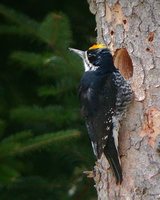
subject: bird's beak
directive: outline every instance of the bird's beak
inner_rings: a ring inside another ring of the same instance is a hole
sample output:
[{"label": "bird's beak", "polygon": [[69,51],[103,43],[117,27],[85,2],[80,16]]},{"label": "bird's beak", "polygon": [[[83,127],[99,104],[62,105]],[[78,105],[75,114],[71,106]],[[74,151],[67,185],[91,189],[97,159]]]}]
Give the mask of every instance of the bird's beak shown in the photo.
[{"label": "bird's beak", "polygon": [[85,52],[84,51],[72,48],[69,48],[69,50],[77,54],[82,58],[84,58],[84,54]]}]

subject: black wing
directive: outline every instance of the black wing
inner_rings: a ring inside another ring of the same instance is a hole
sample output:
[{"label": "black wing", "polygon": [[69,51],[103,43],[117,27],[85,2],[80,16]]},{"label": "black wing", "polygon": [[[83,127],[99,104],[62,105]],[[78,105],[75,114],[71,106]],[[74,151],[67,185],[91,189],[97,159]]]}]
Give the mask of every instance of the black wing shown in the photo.
[{"label": "black wing", "polygon": [[86,121],[86,124],[91,141],[94,153],[98,159],[101,157],[102,153],[104,153],[110,164],[113,170],[118,182],[122,182],[122,175],[121,168],[119,163],[118,154],[115,144],[113,134],[113,127],[112,118],[114,115],[116,108],[116,102],[117,88],[112,80],[113,76],[112,74],[108,74],[102,77],[98,78],[92,74],[88,75],[87,73],[82,79],[80,88],[79,93],[81,101],[82,109],[82,114]]}]

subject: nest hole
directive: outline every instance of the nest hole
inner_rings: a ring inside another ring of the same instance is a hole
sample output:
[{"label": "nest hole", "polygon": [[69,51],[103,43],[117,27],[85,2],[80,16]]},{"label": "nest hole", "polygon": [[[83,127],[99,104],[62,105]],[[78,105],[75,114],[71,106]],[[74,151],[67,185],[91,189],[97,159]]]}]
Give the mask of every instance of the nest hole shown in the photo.
[{"label": "nest hole", "polygon": [[112,36],[114,33],[114,31],[112,29],[110,33]]},{"label": "nest hole", "polygon": [[127,49],[125,48],[119,48],[121,49],[117,49],[114,54],[114,62],[115,66],[119,69],[121,73],[125,78],[126,79],[128,79],[132,77],[133,75],[133,66],[131,58],[128,53]]}]

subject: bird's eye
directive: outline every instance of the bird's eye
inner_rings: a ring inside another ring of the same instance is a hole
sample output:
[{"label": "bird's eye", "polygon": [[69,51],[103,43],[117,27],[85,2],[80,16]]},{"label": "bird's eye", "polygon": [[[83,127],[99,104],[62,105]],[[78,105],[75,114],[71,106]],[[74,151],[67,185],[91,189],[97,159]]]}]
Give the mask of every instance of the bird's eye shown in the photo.
[{"label": "bird's eye", "polygon": [[90,53],[88,53],[88,57],[96,57],[96,54]]},{"label": "bird's eye", "polygon": [[92,63],[96,60],[96,55],[92,53],[88,53],[88,58],[91,64]]}]

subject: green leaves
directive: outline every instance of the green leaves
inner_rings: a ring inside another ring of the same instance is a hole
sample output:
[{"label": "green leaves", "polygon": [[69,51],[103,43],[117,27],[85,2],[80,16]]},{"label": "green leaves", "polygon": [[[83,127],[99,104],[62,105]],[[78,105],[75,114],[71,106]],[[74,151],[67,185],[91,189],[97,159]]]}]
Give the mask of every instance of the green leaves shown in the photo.
[{"label": "green leaves", "polygon": [[0,124],[0,199],[4,200],[7,199],[13,200],[24,199],[43,199],[47,200],[52,199],[70,199],[68,192],[71,187],[76,185],[76,188],[81,183],[80,194],[84,190],[83,185],[86,186],[82,181],[82,174],[83,168],[88,166],[90,161],[89,146],[86,139],[82,133],[81,123],[77,93],[78,84],[82,71],[80,60],[69,52],[68,48],[72,42],[69,22],[67,17],[63,14],[49,13],[40,23],[33,19],[5,6],[0,5],[0,14],[4,19],[3,23],[0,27],[0,34],[5,36],[12,44],[12,35],[14,39],[13,45],[6,56],[7,58],[2,67],[0,95],[0,112],[1,110]]},{"label": "green leaves", "polygon": [[9,165],[1,164],[0,167],[0,183],[7,184],[15,180],[20,175],[17,170],[10,166]]},{"label": "green leaves", "polygon": [[47,129],[47,123],[49,128],[51,125],[53,130],[58,128],[65,127],[70,123],[75,122],[79,120],[79,113],[78,113],[76,108],[70,108],[72,107],[66,108],[68,107],[64,108],[63,106],[54,105],[54,106],[41,107],[37,106],[23,106],[13,109],[10,114],[10,119],[15,123],[23,125],[23,127],[27,126],[31,128],[38,126],[42,126]]},{"label": "green leaves", "polygon": [[64,50],[68,47],[71,42],[71,31],[70,31],[68,19],[63,15],[52,13],[48,15],[41,24],[39,28],[39,32],[38,33],[39,35],[42,39],[56,50],[58,49],[63,51]]},{"label": "green leaves", "polygon": [[34,151],[43,149],[47,147],[47,148],[55,143],[68,140],[71,140],[80,136],[80,132],[76,130],[68,130],[66,131],[61,131],[53,133],[48,133],[43,135],[33,136],[33,134],[29,131],[25,131],[18,133],[14,136],[12,135],[4,139],[0,142],[0,153],[1,151],[0,159],[2,163],[1,162],[0,169],[0,183],[7,184],[10,182],[14,181],[16,178],[20,176],[19,169],[18,171],[19,166],[15,165],[15,162],[13,162],[12,157],[13,157],[29,153]]},{"label": "green leaves", "polygon": [[29,52],[19,51],[20,52],[16,51],[18,52],[13,52],[10,56],[11,59],[19,63],[23,66],[28,68],[37,69],[42,68],[42,65],[46,64],[45,63],[46,56],[44,55],[33,52]]},{"label": "green leaves", "polygon": [[76,130],[69,130],[65,131],[60,131],[52,133],[48,133],[36,136],[35,136],[29,131],[24,131],[8,137],[1,141],[0,146],[0,151],[2,154],[0,158],[5,158],[2,155],[8,156],[15,156],[30,152],[31,151],[42,149],[49,146],[50,145],[56,143],[60,141],[79,137],[80,136],[80,132]]},{"label": "green leaves", "polygon": [[59,49],[60,50],[66,50],[71,42],[71,33],[68,19],[65,15],[61,14],[50,13],[41,23],[36,22],[36,21],[31,19],[25,15],[19,13],[12,9],[8,8],[4,5],[0,5],[0,14],[4,16],[8,21],[14,24],[15,25],[4,25],[0,26],[0,34],[8,33],[9,34],[13,34],[28,35],[26,34],[32,35],[38,39],[38,40],[42,41],[51,47],[55,50]]},{"label": "green leaves", "polygon": [[[0,14],[4,16],[9,22],[15,24],[14,29],[14,30],[19,27],[20,27],[21,31],[23,30],[24,34],[26,34],[26,32],[29,34],[37,35],[38,25],[39,27],[38,22],[35,22],[37,21],[31,19],[25,15],[21,14],[22,13],[16,12],[16,11],[1,4],[0,5]],[[8,26],[8,30],[10,33],[14,33],[11,30],[13,30],[13,26]],[[2,26],[1,28],[3,28]],[[6,27],[7,29],[7,26]],[[10,28],[10,31],[9,29]]]}]

